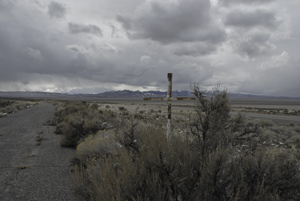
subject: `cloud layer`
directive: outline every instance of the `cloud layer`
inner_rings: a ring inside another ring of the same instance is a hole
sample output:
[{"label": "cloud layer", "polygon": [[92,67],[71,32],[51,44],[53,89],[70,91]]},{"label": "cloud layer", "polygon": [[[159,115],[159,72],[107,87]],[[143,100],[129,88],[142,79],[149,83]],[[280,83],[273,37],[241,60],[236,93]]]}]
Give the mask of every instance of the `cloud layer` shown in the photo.
[{"label": "cloud layer", "polygon": [[174,89],[189,90],[189,82],[196,82],[204,89],[210,89],[219,83],[230,91],[255,94],[300,97],[299,36],[299,15],[300,3],[296,0],[283,1],[271,0],[171,0],[164,1],[154,0],[124,0],[121,4],[118,0],[105,1],[88,0],[83,2],[68,0],[47,1],[37,0],[12,1],[2,0],[0,6],[0,90],[36,90],[59,92],[101,92],[108,90],[130,89],[135,90],[167,90],[167,73],[174,72]]}]

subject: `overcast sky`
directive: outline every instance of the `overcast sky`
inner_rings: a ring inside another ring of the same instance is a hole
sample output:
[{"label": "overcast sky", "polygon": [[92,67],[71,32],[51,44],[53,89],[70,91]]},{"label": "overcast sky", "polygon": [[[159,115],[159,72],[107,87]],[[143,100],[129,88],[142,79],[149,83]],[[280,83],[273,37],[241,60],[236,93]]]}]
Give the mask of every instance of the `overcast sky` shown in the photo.
[{"label": "overcast sky", "polygon": [[202,89],[210,89],[218,84],[230,92],[250,93],[251,94],[300,97],[300,0],[87,0],[83,1],[65,0],[50,1],[46,0],[0,0],[0,91],[38,91],[80,93],[96,93],[111,90],[167,90],[167,73],[173,73],[173,90],[190,90],[190,83],[198,83]]}]

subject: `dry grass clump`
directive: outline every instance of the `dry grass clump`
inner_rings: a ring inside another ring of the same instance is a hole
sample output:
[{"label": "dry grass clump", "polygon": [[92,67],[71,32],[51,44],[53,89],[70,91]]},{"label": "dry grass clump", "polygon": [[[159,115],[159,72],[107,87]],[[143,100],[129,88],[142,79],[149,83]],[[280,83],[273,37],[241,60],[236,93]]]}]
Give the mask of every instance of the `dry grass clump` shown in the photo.
[{"label": "dry grass clump", "polygon": [[35,136],[36,146],[40,146],[43,140],[44,142],[45,138],[45,137],[41,135],[41,133],[37,134],[36,138]]}]

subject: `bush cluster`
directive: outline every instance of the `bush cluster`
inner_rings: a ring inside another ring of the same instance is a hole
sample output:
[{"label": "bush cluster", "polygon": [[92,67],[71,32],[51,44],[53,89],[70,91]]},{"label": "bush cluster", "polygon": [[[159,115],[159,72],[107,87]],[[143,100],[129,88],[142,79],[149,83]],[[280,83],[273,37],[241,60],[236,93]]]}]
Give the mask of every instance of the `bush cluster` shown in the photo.
[{"label": "bush cluster", "polygon": [[37,101],[28,99],[29,100],[23,99],[6,99],[2,98],[4,99],[0,99],[0,118],[2,113],[7,114],[13,113],[18,111],[21,110],[31,107],[36,104],[38,104],[38,102]]},{"label": "bush cluster", "polygon": [[298,153],[292,150],[280,149],[275,147],[266,149],[262,147],[258,148],[251,152],[238,152],[234,146],[219,146],[213,151],[209,151],[208,155],[203,154],[191,144],[189,140],[180,135],[173,135],[169,142],[165,137],[165,130],[142,126],[134,126],[118,135],[105,136],[101,134],[87,139],[77,147],[78,162],[74,167],[72,176],[76,192],[88,200],[187,200],[296,200],[300,198],[299,189],[300,185]]},{"label": "bush cluster", "polygon": [[0,100],[0,108],[6,107],[14,103],[14,101],[3,99],[4,100]]},{"label": "bush cluster", "polygon": [[[72,179],[76,193],[88,200],[109,200],[124,201],[130,200],[134,201],[141,200],[149,201],[160,200],[176,200],[180,201],[193,200],[296,200],[300,200],[300,169],[299,162],[300,156],[299,151],[291,146],[272,146],[273,140],[280,140],[274,133],[286,131],[271,130],[273,122],[246,122],[242,115],[232,118],[229,114],[230,109],[226,92],[216,90],[212,97],[206,97],[196,85],[194,89],[196,102],[196,116],[190,121],[190,131],[179,134],[173,133],[169,141],[165,138],[166,130],[159,126],[146,124],[135,119],[120,121],[116,131],[103,131],[85,138],[83,142],[77,146],[76,156],[73,160]],[[291,137],[295,137],[296,133],[290,132]]]},{"label": "bush cluster", "polygon": [[90,135],[93,135],[102,130],[108,130],[113,128],[113,122],[117,120],[112,118],[116,117],[115,114],[109,111],[103,111],[99,110],[96,104],[89,105],[85,103],[72,103],[60,108],[55,114],[54,119],[56,123],[56,133],[62,135],[61,142],[61,146],[66,147],[76,148],[80,141],[84,139]]}]

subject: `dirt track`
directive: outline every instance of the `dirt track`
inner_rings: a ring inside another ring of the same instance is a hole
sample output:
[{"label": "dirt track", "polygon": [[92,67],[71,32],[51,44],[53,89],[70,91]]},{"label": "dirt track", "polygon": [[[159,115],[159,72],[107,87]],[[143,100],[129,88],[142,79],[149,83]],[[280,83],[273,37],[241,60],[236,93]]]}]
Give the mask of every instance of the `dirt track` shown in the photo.
[{"label": "dirt track", "polygon": [[[0,119],[0,201],[24,201],[31,200],[46,201],[79,200],[73,194],[70,187],[69,176],[69,159],[72,154],[72,150],[68,149],[64,149],[59,146],[59,142],[60,136],[54,134],[55,127],[44,125],[47,121],[53,117],[54,111],[54,107],[50,104],[46,103],[42,103],[34,107],[23,110]],[[40,144],[39,143],[37,139],[41,139]]]}]

